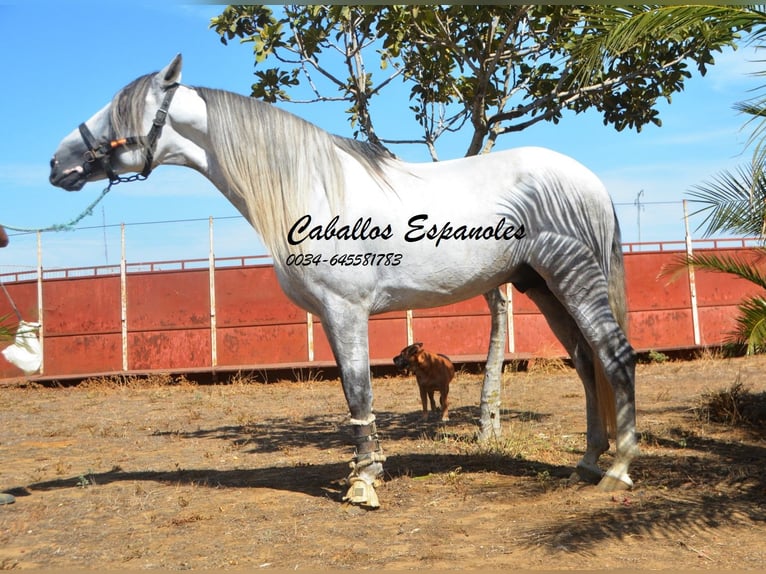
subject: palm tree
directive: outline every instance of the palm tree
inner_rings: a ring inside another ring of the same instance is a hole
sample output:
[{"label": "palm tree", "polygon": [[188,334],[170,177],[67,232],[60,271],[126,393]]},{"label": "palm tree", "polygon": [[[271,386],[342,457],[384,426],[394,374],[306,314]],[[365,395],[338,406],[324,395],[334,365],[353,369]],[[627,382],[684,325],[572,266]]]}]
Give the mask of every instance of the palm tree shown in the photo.
[{"label": "palm tree", "polygon": [[[737,236],[754,237],[758,239],[754,257],[734,256],[724,256],[708,253],[692,255],[685,263],[703,269],[737,276],[753,283],[763,290],[763,294],[746,297],[738,306],[739,314],[731,342],[744,345],[748,354],[766,352],[766,246],[766,96],[761,95],[749,100],[737,103],[734,107],[749,117],[748,123],[753,122],[754,128],[748,143],[755,147],[749,164],[742,165],[735,171],[723,171],[711,180],[698,185],[689,193],[691,200],[701,206],[695,213],[705,215],[702,225],[705,237],[723,233]],[[755,19],[751,41],[757,45],[766,37],[766,16],[759,11]],[[758,76],[766,76],[766,72],[760,72]],[[765,91],[766,86],[761,86],[760,92]]]},{"label": "palm tree", "polygon": [[[766,178],[763,148],[766,140],[760,139],[750,165],[741,166],[736,172],[725,171],[719,174],[712,180],[695,187],[689,194],[694,202],[701,205],[695,214],[704,214],[705,218],[701,226],[705,226],[704,235],[709,236],[722,233],[758,238],[759,244],[755,249],[755,257],[733,256],[724,256],[713,253],[699,253],[683,259],[680,263],[711,271],[732,274],[751,282],[763,289],[766,294]],[[739,315],[732,342],[745,345],[748,355],[766,351],[766,298],[762,295],[753,295],[746,298],[738,304]],[[766,116],[766,105],[761,104],[762,115]]]}]

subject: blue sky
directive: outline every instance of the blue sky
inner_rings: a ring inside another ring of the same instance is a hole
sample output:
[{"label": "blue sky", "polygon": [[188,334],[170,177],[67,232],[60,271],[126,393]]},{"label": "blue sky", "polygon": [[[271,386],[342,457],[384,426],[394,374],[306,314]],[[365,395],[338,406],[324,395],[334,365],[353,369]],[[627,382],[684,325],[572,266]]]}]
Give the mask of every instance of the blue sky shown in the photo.
[{"label": "blue sky", "polygon": [[[208,24],[224,5],[167,3],[69,1],[24,3],[0,1],[0,48],[4,89],[0,93],[3,135],[0,139],[0,193],[3,199],[0,224],[37,228],[70,221],[96,198],[105,185],[93,182],[77,193],[67,193],[48,184],[49,159],[61,139],[110,100],[116,91],[136,77],[163,67],[177,52],[184,55],[183,81],[248,94],[254,76],[251,47],[234,42],[224,47]],[[691,188],[724,169],[732,169],[747,160],[745,119],[732,109],[733,104],[750,96],[750,90],[760,82],[749,74],[758,69],[758,53],[745,48],[721,54],[705,78],[694,77],[669,105],[661,105],[662,128],[648,126],[639,134],[604,126],[598,114],[566,115],[558,125],[541,125],[500,140],[496,149],[525,145],[544,145],[577,158],[602,178],[616,203],[625,242],[645,241],[682,240],[684,236],[681,201]],[[43,233],[43,265],[47,268],[117,264],[120,256],[119,223],[126,223],[128,262],[208,257],[208,216],[215,217],[215,254],[222,257],[264,253],[259,239],[221,195],[201,176],[185,168],[159,167],[146,182],[117,185],[75,232]],[[37,261],[36,236],[12,232],[11,245],[0,253],[0,272],[34,268]],[[287,109],[334,133],[351,135],[341,108],[316,105],[293,105]],[[396,126],[396,108],[406,109],[406,101],[382,101],[374,112],[386,116],[385,126]],[[425,151],[393,147],[394,152],[409,161],[428,161]],[[461,156],[464,148],[440,149],[442,159]],[[635,202],[641,189],[644,206],[639,215]]]}]

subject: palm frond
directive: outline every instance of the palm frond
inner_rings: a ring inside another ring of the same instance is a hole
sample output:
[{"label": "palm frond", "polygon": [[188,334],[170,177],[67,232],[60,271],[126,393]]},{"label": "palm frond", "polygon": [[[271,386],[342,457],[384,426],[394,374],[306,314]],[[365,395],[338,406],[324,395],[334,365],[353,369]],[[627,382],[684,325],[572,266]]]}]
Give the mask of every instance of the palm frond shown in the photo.
[{"label": "palm frond", "polygon": [[592,18],[590,22],[591,33],[587,33],[572,51],[573,61],[578,62],[579,73],[584,77],[601,69],[604,64],[658,37],[684,42],[689,38],[702,35],[713,36],[717,30],[724,34],[731,30],[752,30],[752,38],[757,39],[766,35],[766,6],[762,5],[688,5],[684,6],[668,5],[646,6],[605,6],[601,14]]},{"label": "palm frond", "polygon": [[762,267],[766,268],[766,249],[760,248],[755,251],[757,251],[757,256],[756,261],[748,260],[747,261],[740,257],[732,255],[724,255],[704,252],[700,253],[696,253],[689,257],[683,257],[683,265],[692,265],[697,268],[720,273],[731,274],[746,280],[766,290],[766,273],[757,267],[759,262]]},{"label": "palm frond", "polygon": [[745,299],[738,305],[739,315],[737,318],[737,330],[733,333],[735,341],[746,346],[748,355],[766,351],[766,300],[762,297],[754,296]]},{"label": "palm frond", "polygon": [[[766,91],[766,86],[760,86],[753,91],[760,92],[757,96],[734,104],[733,108],[737,111],[749,117],[745,123],[745,126],[751,125],[752,131],[747,140],[746,146],[754,146],[754,156],[753,163],[756,165],[762,165],[766,159],[766,149],[764,146],[764,139],[766,136],[766,95],[762,92]],[[766,70],[762,70],[753,74],[757,76],[766,76]],[[766,64],[766,60],[759,60],[759,64]]]},{"label": "palm frond", "polygon": [[692,202],[703,205],[691,215],[705,214],[704,218],[698,229],[705,226],[704,235],[709,236],[723,231],[748,236],[763,236],[766,217],[766,176],[763,170],[763,164],[752,164],[740,166],[735,172],[727,170],[720,173],[710,181],[694,187],[689,193]]},{"label": "palm frond", "polygon": [[13,341],[15,336],[17,327],[15,323],[8,322],[15,316],[9,314],[7,315],[0,316],[0,342],[7,341]]},{"label": "palm frond", "polygon": [[[722,273],[731,274],[749,281],[766,290],[766,273],[759,270],[758,263],[763,268],[766,261],[766,249],[759,247],[755,261],[746,261],[739,257],[707,253],[698,253],[691,256],[680,255],[662,269],[660,276],[670,277],[670,281],[675,280],[681,271],[692,265],[696,268]],[[766,351],[766,300],[761,296],[751,296],[745,298],[738,306],[738,315],[736,319],[736,330],[731,333],[727,342],[744,346],[748,354],[760,353]]]}]

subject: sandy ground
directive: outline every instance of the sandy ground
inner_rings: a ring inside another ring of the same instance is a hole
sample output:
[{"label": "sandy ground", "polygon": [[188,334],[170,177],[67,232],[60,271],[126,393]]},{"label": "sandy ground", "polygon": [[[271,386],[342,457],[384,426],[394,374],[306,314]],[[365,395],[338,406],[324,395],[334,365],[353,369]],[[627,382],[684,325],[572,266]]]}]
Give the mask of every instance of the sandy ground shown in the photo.
[{"label": "sandy ground", "polygon": [[725,388],[738,380],[757,393],[766,390],[766,357],[735,359],[710,358],[639,366],[637,388],[642,455],[633,465],[634,490],[613,495],[568,479],[585,446],[583,388],[571,369],[547,365],[504,375],[504,440],[488,446],[474,442],[481,376],[461,372],[452,385],[450,423],[420,422],[418,391],[412,378],[380,378],[375,380],[377,423],[388,459],[379,511],[367,511],[341,503],[344,488],[336,481],[346,475],[351,452],[345,403],[338,381],[254,383],[239,375],[231,384],[202,386],[183,381],[91,380],[75,387],[49,388],[22,382],[0,387],[0,489],[17,494],[17,503],[0,507],[0,569],[49,568],[137,569],[252,568],[315,569],[586,569],[619,568],[747,569],[764,567],[766,555],[766,483],[763,473],[766,448],[763,430],[730,427],[698,419],[693,410],[705,392]]}]

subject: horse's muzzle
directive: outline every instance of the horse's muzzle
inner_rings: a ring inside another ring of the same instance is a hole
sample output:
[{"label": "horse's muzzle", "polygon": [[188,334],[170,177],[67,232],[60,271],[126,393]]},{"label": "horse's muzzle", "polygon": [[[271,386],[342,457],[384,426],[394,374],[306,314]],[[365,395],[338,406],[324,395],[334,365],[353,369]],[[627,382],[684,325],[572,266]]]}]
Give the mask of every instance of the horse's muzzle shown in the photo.
[{"label": "horse's muzzle", "polygon": [[60,187],[68,191],[80,191],[87,181],[87,175],[82,166],[77,166],[62,170],[54,157],[51,161],[51,170],[49,178],[50,183],[55,186]]}]

